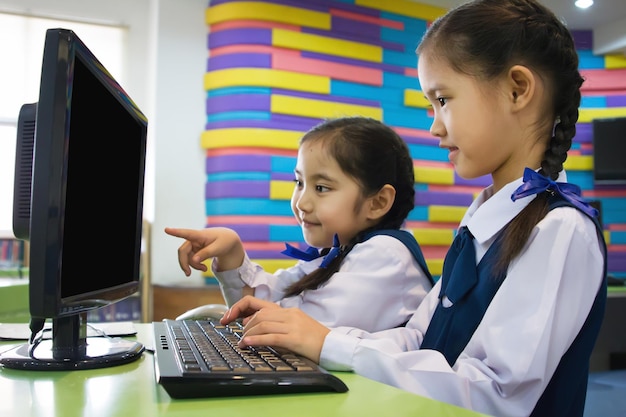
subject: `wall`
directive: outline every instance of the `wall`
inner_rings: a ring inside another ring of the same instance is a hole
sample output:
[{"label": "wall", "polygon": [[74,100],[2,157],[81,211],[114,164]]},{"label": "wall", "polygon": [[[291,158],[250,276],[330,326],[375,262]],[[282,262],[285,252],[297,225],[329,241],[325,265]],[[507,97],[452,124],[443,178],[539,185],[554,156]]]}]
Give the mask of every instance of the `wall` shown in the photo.
[{"label": "wall", "polygon": [[[178,266],[176,250],[181,243],[161,232],[166,225],[199,228],[204,225],[204,208],[202,199],[197,197],[203,188],[203,152],[198,145],[204,122],[202,78],[205,70],[206,48],[206,28],[204,17],[207,0],[110,0],[106,1],[64,0],[0,0],[0,11],[30,14],[36,16],[105,24],[125,25],[128,29],[125,82],[123,86],[149,119],[148,160],[146,179],[145,216],[153,223],[152,280],[158,283],[203,281],[199,273],[190,279],[183,276]],[[99,258],[114,259],[115,254],[96,254]],[[97,224],[90,232],[97,236]]]},{"label": "wall", "polygon": [[[491,182],[489,177],[465,180],[456,176],[445,152],[428,132],[432,119],[417,80],[415,46],[430,21],[446,10],[404,0],[306,1],[270,0],[243,3],[231,0],[211,0],[206,14],[209,27],[207,72],[205,79],[207,120],[201,144],[207,150],[206,163],[207,180],[205,191],[207,226],[229,226],[238,231],[251,258],[269,270],[292,265],[293,261],[279,254],[284,242],[302,243],[303,239],[289,207],[298,137],[324,117],[357,114],[379,118],[396,129],[409,146],[416,168],[416,207],[409,216],[406,226],[416,234],[433,275],[440,275],[444,255],[453,238],[457,225],[476,192]],[[585,196],[602,202],[609,246],[609,271],[626,276],[626,188],[597,189],[592,182],[591,119],[626,115],[626,60],[623,55],[596,56],[591,52],[592,32],[577,32],[575,36],[581,59],[581,68],[586,78],[578,133],[565,166],[572,182],[580,184]]]}]

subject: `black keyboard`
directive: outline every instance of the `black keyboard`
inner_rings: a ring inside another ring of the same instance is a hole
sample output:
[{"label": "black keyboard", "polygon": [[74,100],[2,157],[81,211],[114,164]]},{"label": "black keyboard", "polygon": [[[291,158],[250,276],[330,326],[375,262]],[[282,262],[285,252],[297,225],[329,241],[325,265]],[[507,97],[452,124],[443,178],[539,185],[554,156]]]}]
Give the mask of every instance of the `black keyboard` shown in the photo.
[{"label": "black keyboard", "polygon": [[256,395],[314,392],[345,392],[349,389],[341,380],[306,358],[291,353],[267,347],[253,347],[241,349],[236,345],[244,329],[237,321],[225,326],[216,321],[210,320],[165,320],[153,323],[155,346],[155,374],[158,381],[172,398],[200,398],[225,396]]}]

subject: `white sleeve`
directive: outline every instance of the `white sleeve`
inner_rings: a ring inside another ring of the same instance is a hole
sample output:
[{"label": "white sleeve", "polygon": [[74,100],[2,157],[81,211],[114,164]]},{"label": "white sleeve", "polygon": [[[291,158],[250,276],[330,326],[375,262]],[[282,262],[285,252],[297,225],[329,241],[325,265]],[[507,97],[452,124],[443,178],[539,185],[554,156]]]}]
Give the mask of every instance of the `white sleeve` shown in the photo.
[{"label": "white sleeve", "polygon": [[552,210],[534,229],[522,254],[509,265],[508,275],[489,306],[479,326],[454,365],[450,366],[439,352],[432,350],[419,350],[418,347],[435,305],[432,300],[434,289],[405,328],[389,330],[384,334],[337,329],[330,332],[325,341],[321,354],[321,364],[328,369],[351,370],[370,378],[431,398],[492,415],[523,416],[529,415],[552,376],[559,361],[580,330],[591,308],[601,282],[604,263],[594,224],[576,209],[566,207]]},{"label": "white sleeve", "polygon": [[271,301],[277,301],[283,298],[285,289],[292,283],[296,281],[309,272],[316,269],[321,260],[315,260],[310,262],[298,261],[294,267],[278,270],[273,274],[266,271],[258,264],[250,260],[246,253],[242,265],[236,269],[225,271],[217,271],[218,265],[215,259],[212,265],[212,271],[219,283],[224,298],[228,306],[230,306],[243,297],[243,288],[247,285],[255,289],[254,293],[255,297]]}]

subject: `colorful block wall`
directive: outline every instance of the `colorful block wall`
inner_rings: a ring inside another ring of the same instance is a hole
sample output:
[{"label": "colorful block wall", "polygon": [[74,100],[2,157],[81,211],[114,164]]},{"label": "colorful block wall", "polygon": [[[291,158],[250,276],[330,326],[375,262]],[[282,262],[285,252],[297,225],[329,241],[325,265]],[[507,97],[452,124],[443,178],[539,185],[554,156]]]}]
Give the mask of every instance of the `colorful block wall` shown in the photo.
[{"label": "colorful block wall", "polygon": [[[448,161],[446,152],[428,132],[432,119],[419,87],[415,49],[429,22],[444,13],[445,9],[403,0],[276,0],[254,1],[211,0],[206,10],[208,58],[204,86],[206,93],[206,128],[201,137],[201,145],[206,151],[206,226],[230,226],[240,234],[250,257],[270,271],[292,265],[294,261],[280,254],[286,241],[296,246],[304,241],[290,208],[298,140],[306,131],[326,117],[357,115],[375,117],[393,127],[407,143],[415,163],[416,181],[416,207],[410,214],[406,226],[413,231],[421,246],[433,275],[440,275],[444,256],[454,236],[456,226],[476,193],[491,182],[488,176],[467,181],[459,178]],[[586,196],[602,200],[607,237],[610,241],[609,270],[626,275],[626,188],[593,189],[590,122],[593,118],[626,115],[626,60],[622,57],[597,57],[590,52],[590,33],[580,33],[581,66],[587,76],[579,129],[571,156],[566,163],[571,179],[582,187]]]}]

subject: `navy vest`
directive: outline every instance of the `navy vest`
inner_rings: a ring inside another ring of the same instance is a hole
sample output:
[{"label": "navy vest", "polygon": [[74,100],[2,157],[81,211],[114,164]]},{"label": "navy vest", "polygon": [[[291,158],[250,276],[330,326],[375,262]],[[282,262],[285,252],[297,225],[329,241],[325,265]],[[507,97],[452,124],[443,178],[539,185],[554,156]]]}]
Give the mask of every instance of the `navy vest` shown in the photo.
[{"label": "navy vest", "polygon": [[[471,233],[462,227],[444,261],[440,297],[445,294],[453,303],[453,307],[443,308],[441,301],[435,311],[421,345],[421,349],[432,349],[440,351],[448,362],[452,366],[469,341],[480,322],[506,274],[495,277],[490,269],[496,259],[502,233],[496,239],[476,267],[475,262],[475,253]],[[590,312],[577,337],[561,359],[557,368],[549,383],[532,412],[531,417],[548,416],[552,417],[565,416],[583,416],[587,386],[590,356],[602,323],[606,301],[606,280],[600,287]],[[558,195],[549,198],[549,210],[563,206],[576,207]],[[600,224],[596,218],[590,217],[596,225],[601,243],[606,254],[606,245]],[[461,249],[464,249],[464,254],[456,259]],[[606,255],[603,274],[606,276]]]},{"label": "navy vest", "polygon": [[366,233],[360,240],[361,243],[376,235],[388,235],[394,237],[402,242],[409,250],[433,286],[434,284],[434,280],[431,275],[420,247],[414,236],[410,233],[406,231],[397,229],[381,229],[375,230]]}]

